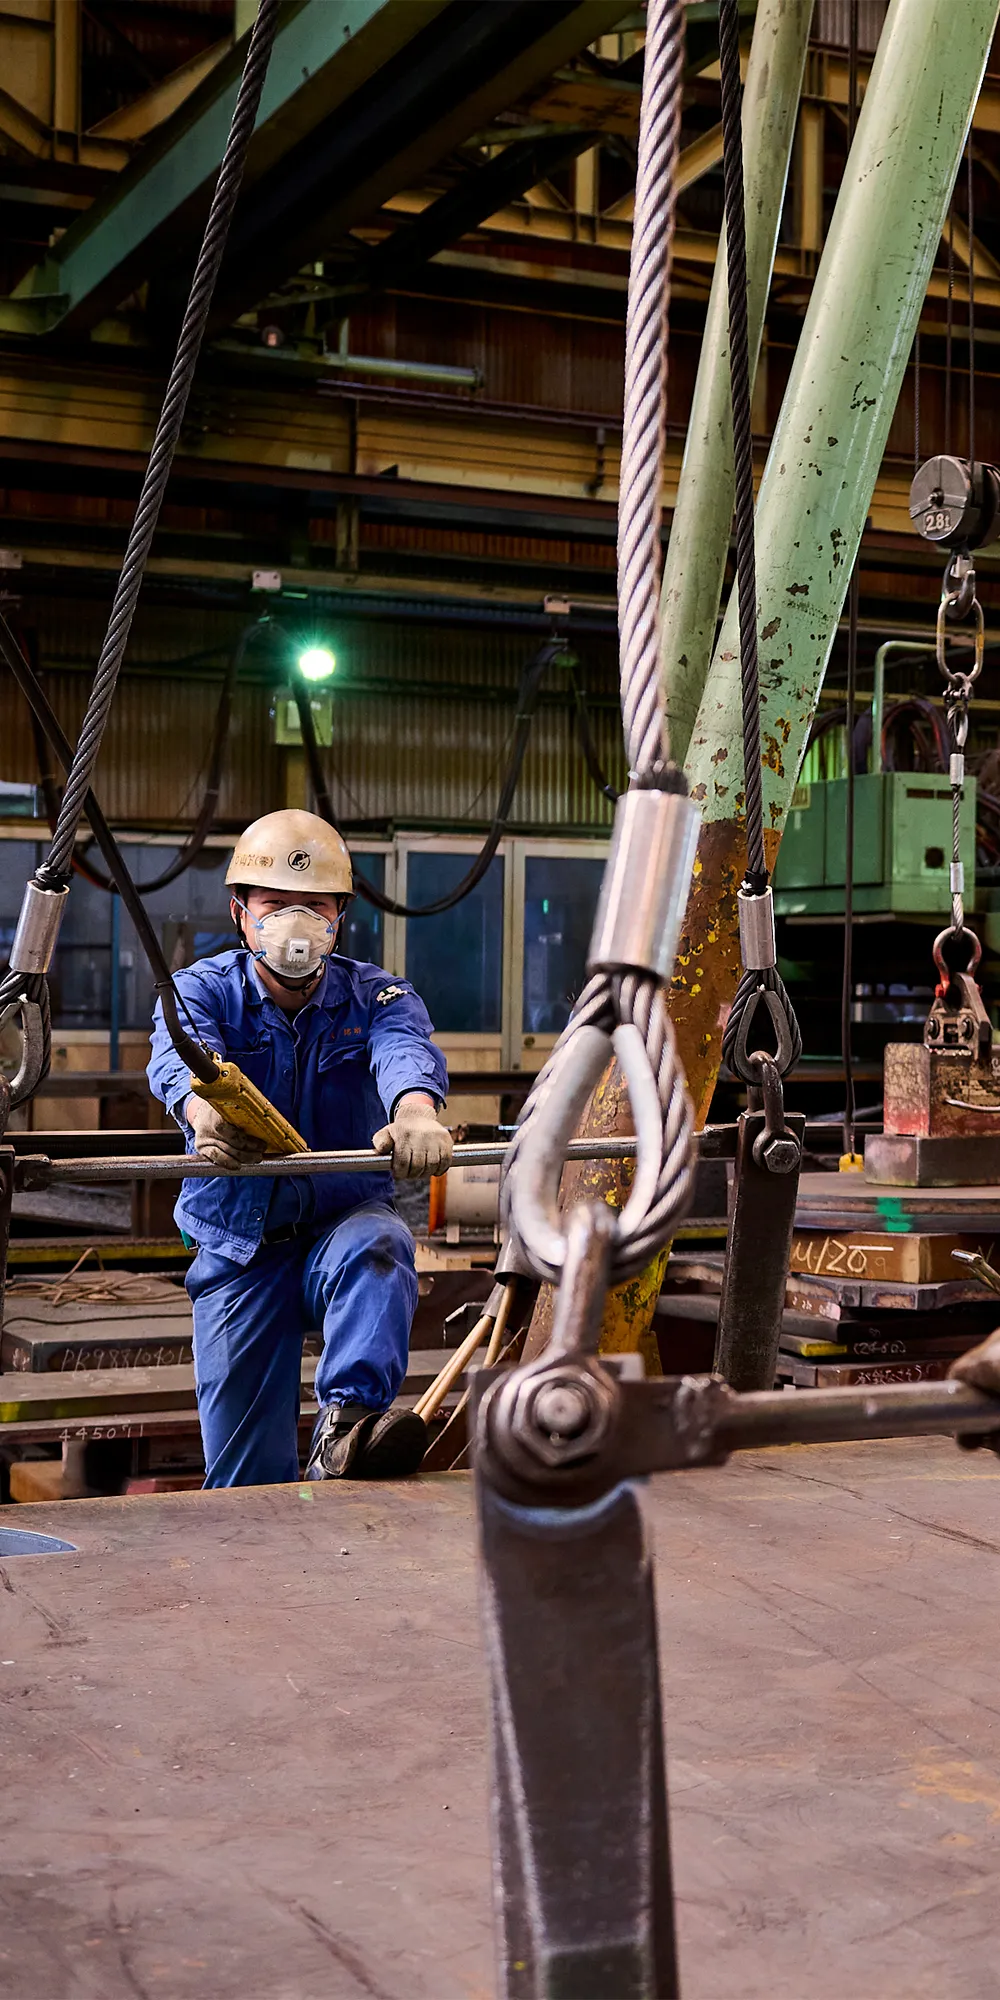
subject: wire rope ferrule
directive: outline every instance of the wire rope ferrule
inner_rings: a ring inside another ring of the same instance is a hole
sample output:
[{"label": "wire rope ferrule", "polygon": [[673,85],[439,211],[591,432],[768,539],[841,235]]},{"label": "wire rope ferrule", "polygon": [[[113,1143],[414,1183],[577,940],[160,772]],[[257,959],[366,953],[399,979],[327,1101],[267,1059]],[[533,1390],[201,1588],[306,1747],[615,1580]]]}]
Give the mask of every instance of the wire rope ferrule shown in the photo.
[{"label": "wire rope ferrule", "polygon": [[68,888],[53,890],[40,887],[34,880],[28,880],[9,958],[10,971],[25,975],[41,975],[49,970],[55,950]]},{"label": "wire rope ferrule", "polygon": [[604,873],[588,958],[589,972],[632,969],[653,974],[662,983],[671,977],[678,938],[685,913],[698,842],[701,815],[689,797],[678,792],[635,787],[617,801],[611,847]]},{"label": "wire rope ferrule", "polygon": [[770,885],[761,892],[753,892],[744,884],[737,893],[741,955],[744,968],[748,971],[761,971],[775,968],[777,961],[775,923],[772,891]]}]

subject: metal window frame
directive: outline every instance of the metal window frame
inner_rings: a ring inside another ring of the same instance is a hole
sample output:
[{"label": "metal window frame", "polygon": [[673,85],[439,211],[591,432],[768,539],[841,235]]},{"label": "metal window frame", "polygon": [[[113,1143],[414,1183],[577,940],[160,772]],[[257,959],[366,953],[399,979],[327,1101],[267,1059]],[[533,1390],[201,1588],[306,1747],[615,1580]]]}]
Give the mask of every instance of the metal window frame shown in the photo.
[{"label": "metal window frame", "polygon": [[555,1034],[525,1034],[523,1008],[526,897],[525,893],[526,863],[529,858],[606,860],[610,847],[610,838],[591,837],[574,839],[534,837],[515,838],[510,841],[511,909],[511,946],[509,960],[505,958],[505,968],[510,990],[505,1019],[510,1023],[504,1066],[535,1073],[542,1067],[557,1038]]},{"label": "metal window frame", "polygon": [[[485,1055],[484,1068],[507,1066],[506,1052],[509,1045],[509,992],[508,975],[510,922],[510,841],[501,841],[497,855],[504,863],[502,913],[500,1017],[500,1031],[469,1031],[434,1034],[446,1057],[463,1049]],[[406,901],[410,856],[429,852],[459,854],[472,859],[481,851],[482,837],[408,832],[397,836],[394,843],[396,887],[391,893],[402,902]],[[398,976],[406,977],[407,918],[386,919],[394,925],[393,944],[395,955],[390,969]]]}]

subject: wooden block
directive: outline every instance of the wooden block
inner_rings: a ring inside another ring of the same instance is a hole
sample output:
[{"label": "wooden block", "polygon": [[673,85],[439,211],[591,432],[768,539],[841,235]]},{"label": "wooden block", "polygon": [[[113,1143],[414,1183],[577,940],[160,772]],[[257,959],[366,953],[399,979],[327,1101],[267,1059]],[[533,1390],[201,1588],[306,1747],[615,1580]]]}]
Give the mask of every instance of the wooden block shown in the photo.
[{"label": "wooden block", "polygon": [[981,1250],[988,1258],[996,1249],[995,1235],[939,1234],[883,1234],[854,1227],[839,1234],[810,1230],[796,1230],[793,1236],[790,1261],[790,1273],[806,1272],[813,1276],[844,1276],[860,1280],[893,1281],[915,1284],[952,1279],[959,1270],[951,1255],[956,1248]]},{"label": "wooden block", "polygon": [[63,1465],[61,1459],[29,1460],[12,1463],[9,1469],[11,1500],[23,1504],[55,1501],[64,1499],[63,1484]]}]

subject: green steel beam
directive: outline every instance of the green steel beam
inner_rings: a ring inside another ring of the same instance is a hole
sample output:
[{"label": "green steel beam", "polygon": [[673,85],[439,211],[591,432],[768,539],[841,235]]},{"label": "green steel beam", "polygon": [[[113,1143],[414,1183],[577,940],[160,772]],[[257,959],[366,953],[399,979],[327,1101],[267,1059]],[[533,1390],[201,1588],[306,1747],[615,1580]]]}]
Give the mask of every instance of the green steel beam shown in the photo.
[{"label": "green steel beam", "polygon": [[[665,562],[661,598],[661,658],[673,756],[683,762],[707,678],[722,591],[735,500],[729,365],[727,278],[723,229],[716,261],[676,503]],[[743,102],[744,163],[746,192],[749,338],[752,370],[756,369],[801,92],[813,0],[760,0],[753,36]]]},{"label": "green steel beam", "polygon": [[[758,497],[756,516],[765,813],[773,846],[780,837],[856,556],[1000,10],[996,0],[964,0],[959,23],[952,0],[891,0]],[[707,828],[737,821],[742,805],[742,751],[737,606],[732,593],[685,764]]]},{"label": "green steel beam", "polygon": [[[246,51],[245,38],[168,122],[105,196],[74,225],[16,287],[14,299],[61,299],[61,317],[78,324],[91,324],[149,275],[154,254],[167,252],[188,227],[192,209],[204,213],[225,146]],[[288,145],[329,114],[446,5],[448,0],[298,0],[277,33],[244,178],[246,193]]]},{"label": "green steel beam", "polygon": [[[328,251],[341,233],[376,212],[389,195],[411,184],[465,139],[614,24],[626,10],[626,0],[476,0],[458,7],[449,0],[292,0],[278,33],[217,298],[217,321],[225,324],[303,262]],[[219,65],[97,205],[75,224],[17,287],[16,300],[42,302],[62,331],[91,329],[145,279],[155,279],[170,320],[172,293],[191,259],[226,139],[245,50],[241,44]],[[413,50],[413,96],[400,98],[410,46]],[[389,94],[383,104],[377,87],[384,70]]]}]

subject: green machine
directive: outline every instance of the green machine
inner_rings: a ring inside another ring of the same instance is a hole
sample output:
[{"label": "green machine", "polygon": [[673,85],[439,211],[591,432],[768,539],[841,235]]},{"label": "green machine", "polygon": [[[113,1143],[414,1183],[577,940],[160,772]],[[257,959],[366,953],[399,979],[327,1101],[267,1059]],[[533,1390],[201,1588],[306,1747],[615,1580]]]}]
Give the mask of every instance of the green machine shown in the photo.
[{"label": "green machine", "polygon": [[[890,652],[934,651],[908,642],[888,642],[876,654],[873,708],[873,771],[855,777],[854,908],[857,915],[932,918],[949,908],[952,841],[952,798],[947,773],[889,772],[881,768],[885,667]],[[841,915],[844,906],[846,779],[810,776],[808,756],[792,799],[773,879],[775,914],[786,917],[825,917]],[[969,776],[963,789],[960,812],[961,851],[965,874],[967,907],[975,908],[976,780]]]}]

